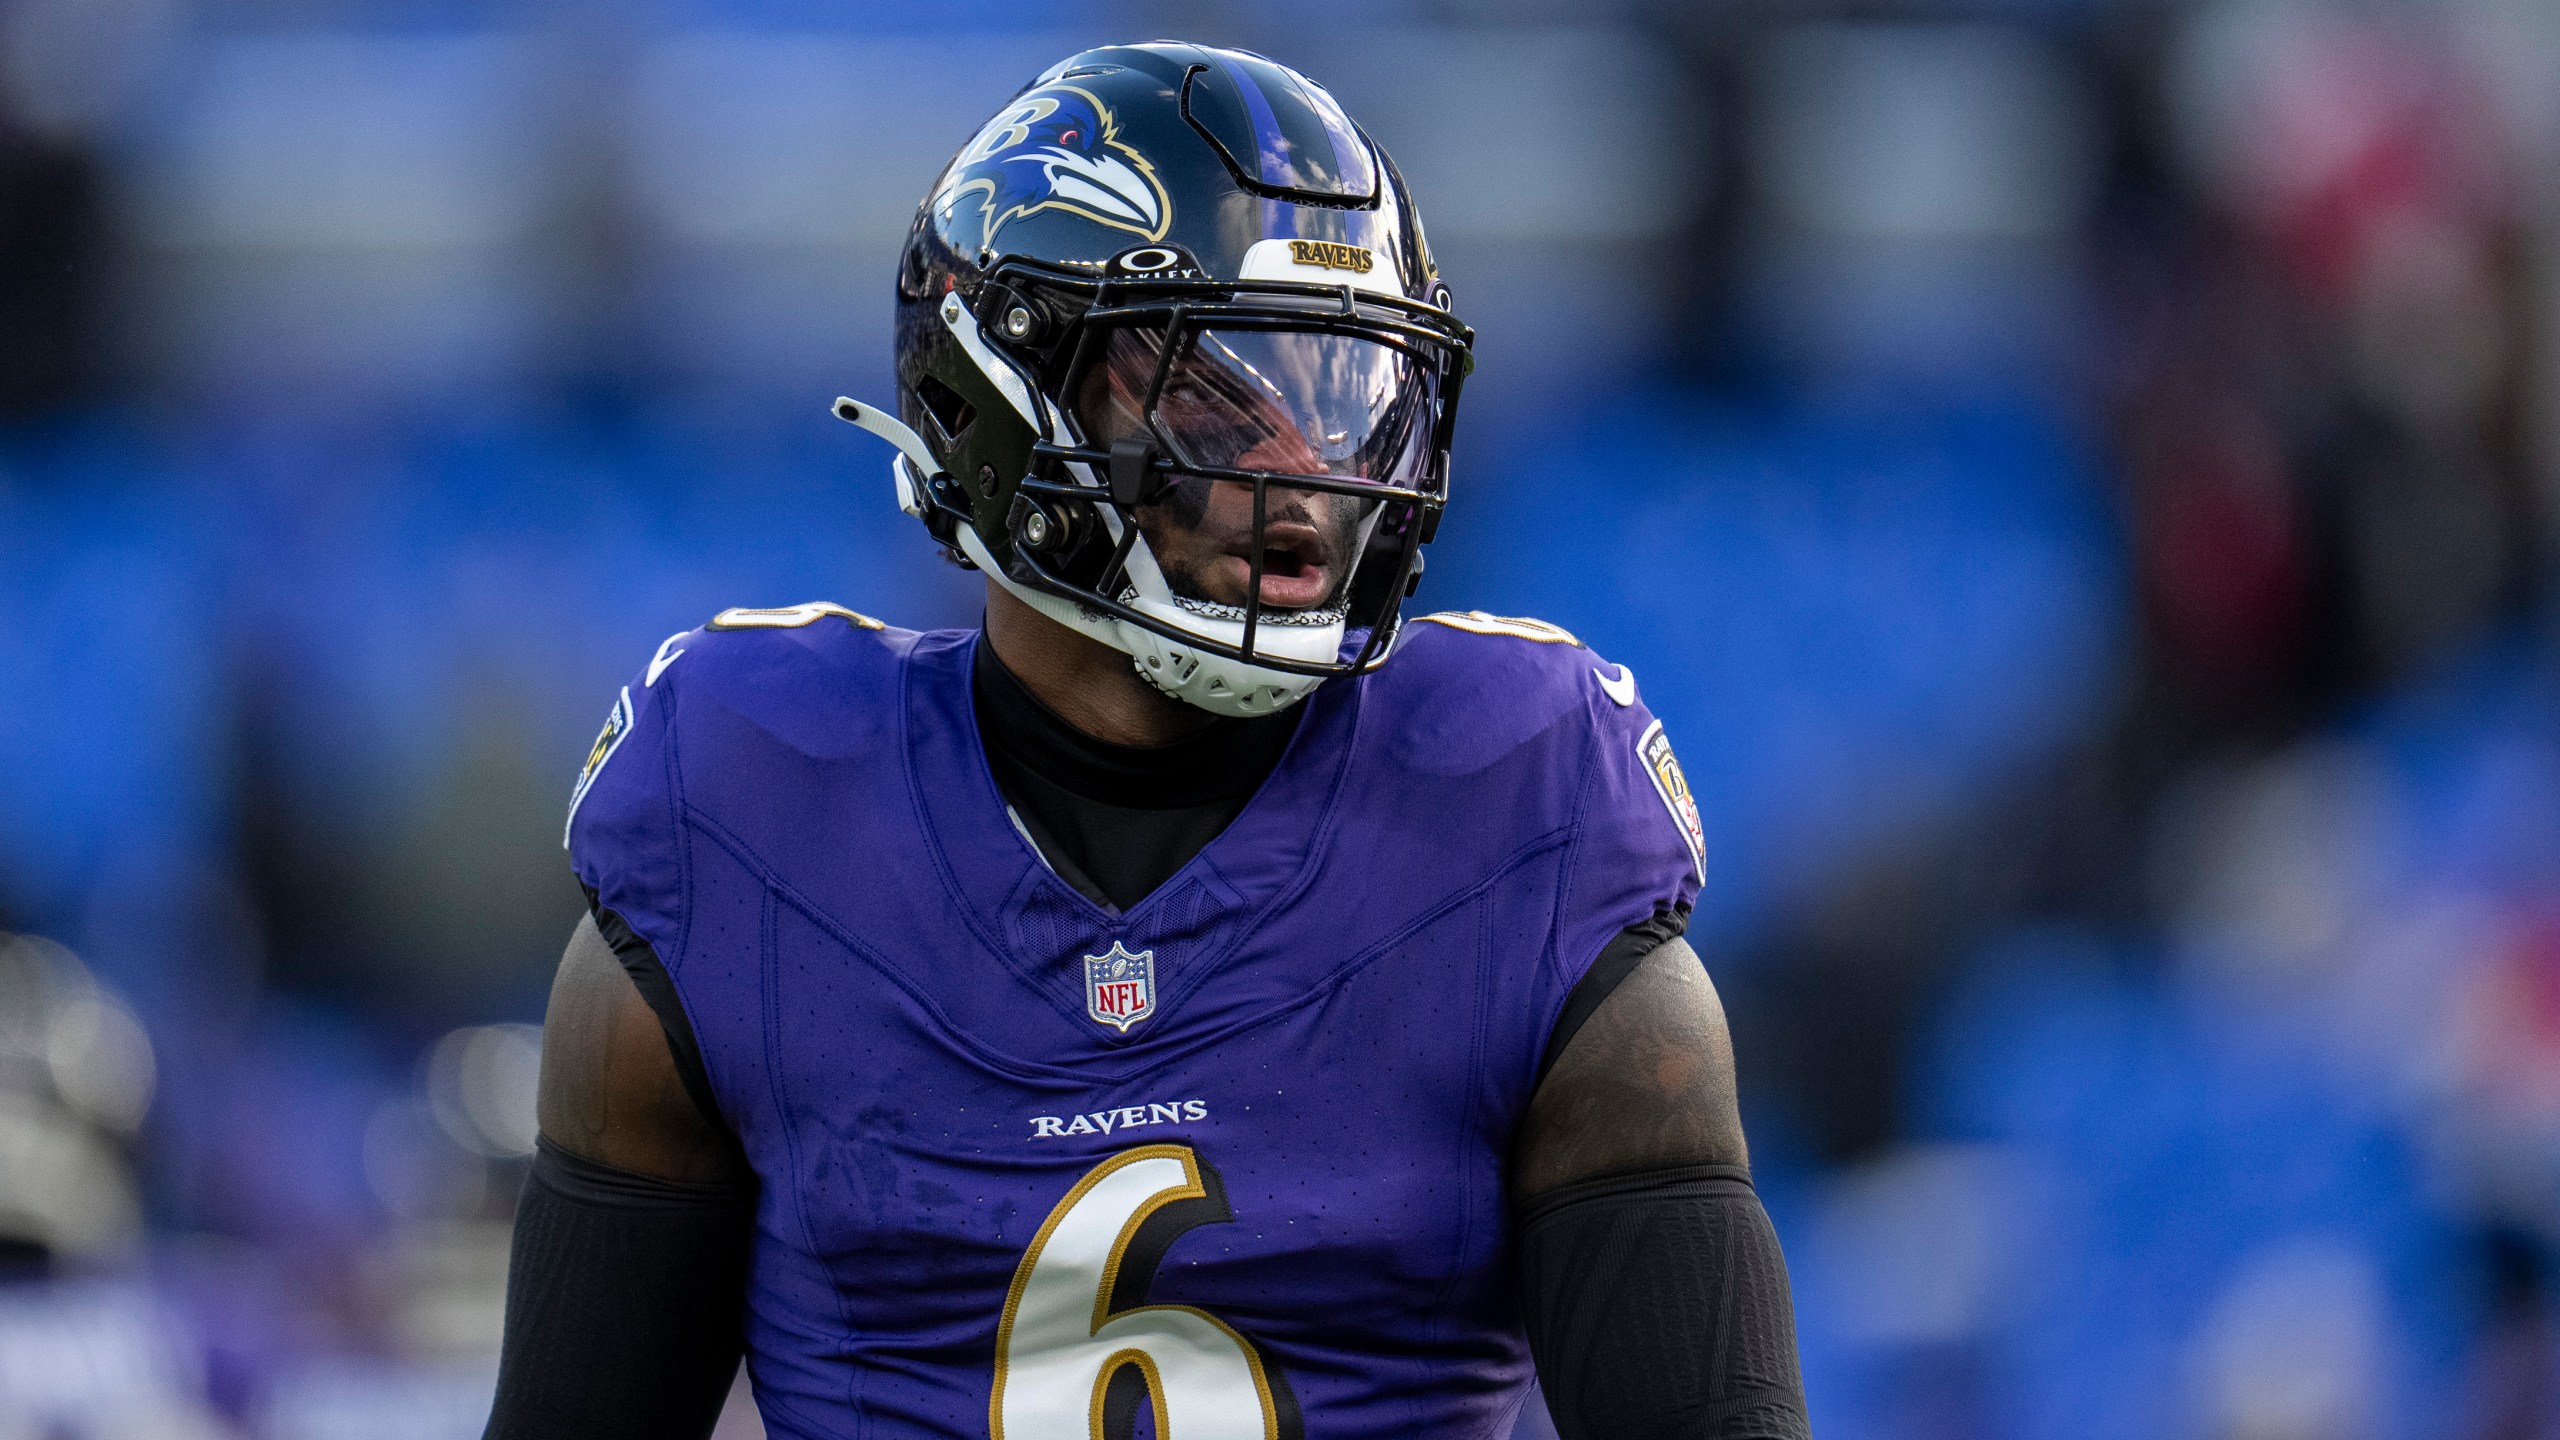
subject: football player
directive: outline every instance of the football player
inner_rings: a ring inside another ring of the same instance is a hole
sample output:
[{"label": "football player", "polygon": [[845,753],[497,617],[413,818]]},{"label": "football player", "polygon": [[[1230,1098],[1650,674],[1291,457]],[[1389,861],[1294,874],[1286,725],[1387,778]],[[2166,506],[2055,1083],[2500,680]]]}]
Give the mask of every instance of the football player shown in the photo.
[{"label": "football player", "polygon": [[1256,55],[1159,42],[1075,54],[1026,87],[951,160],[917,215],[897,273],[897,412],[839,400],[837,413],[892,442],[898,503],[988,585],[983,629],[911,633],[830,603],[732,611],[667,641],[622,692],[577,784],[566,839],[593,906],[562,959],[544,1037],[540,1150],[519,1213],[493,1437],[701,1437],[709,1431],[742,1351],[773,1435],[1204,1440],[1505,1436],[1535,1372],[1565,1437],[1798,1437],[1806,1434],[1783,1257],[1751,1185],[1719,1000],[1681,934],[1703,865],[1695,805],[1632,676],[1552,626],[1471,612],[1398,619],[1446,501],[1452,425],[1471,350],[1398,172],[1321,87]]}]

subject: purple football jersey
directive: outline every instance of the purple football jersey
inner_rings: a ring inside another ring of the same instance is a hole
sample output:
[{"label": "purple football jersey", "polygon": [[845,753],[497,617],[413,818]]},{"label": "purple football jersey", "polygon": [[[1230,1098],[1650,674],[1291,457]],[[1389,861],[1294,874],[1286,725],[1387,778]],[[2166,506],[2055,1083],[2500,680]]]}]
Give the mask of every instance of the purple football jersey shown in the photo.
[{"label": "purple football jersey", "polygon": [[1504,1436],[1530,1375],[1509,1269],[1505,1159],[1566,993],[1618,931],[1697,892],[1696,807],[1630,676],[1552,627],[1467,613],[1415,621],[1382,668],[1319,689],[1280,765],[1231,825],[1143,904],[1114,916],[1056,878],[1013,821],[985,766],[970,695],[973,632],[905,633],[832,606],[736,612],[668,643],[625,691],[580,780],[569,825],[575,871],[657,951],[693,1024],[717,1101],[762,1180],[747,1319],[754,1392],[775,1437],[1088,1437],[1151,1429],[1162,1440]]}]

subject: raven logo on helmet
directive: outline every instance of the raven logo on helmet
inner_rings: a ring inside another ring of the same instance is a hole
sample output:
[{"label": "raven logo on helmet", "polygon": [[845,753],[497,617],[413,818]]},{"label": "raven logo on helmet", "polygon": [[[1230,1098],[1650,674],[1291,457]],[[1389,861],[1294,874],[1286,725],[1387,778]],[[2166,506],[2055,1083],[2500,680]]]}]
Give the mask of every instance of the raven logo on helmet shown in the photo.
[{"label": "raven logo on helmet", "polygon": [[1164,187],[1147,158],[1118,138],[1120,126],[1108,106],[1086,88],[1055,83],[1019,97],[980,131],[954,162],[930,205],[948,223],[964,199],[976,196],[981,212],[981,246],[990,246],[1008,221],[1046,209],[1058,209],[1153,240],[1162,240],[1169,227],[1172,209]]}]

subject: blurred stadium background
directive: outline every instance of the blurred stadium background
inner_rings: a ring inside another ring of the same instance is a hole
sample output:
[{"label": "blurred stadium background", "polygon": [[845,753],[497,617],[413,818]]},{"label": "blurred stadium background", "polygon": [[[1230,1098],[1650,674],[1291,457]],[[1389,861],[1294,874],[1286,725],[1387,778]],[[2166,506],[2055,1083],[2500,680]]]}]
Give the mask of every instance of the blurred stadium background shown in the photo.
[{"label": "blurred stadium background", "polygon": [[4,0],[0,41],[0,933],[0,1436],[464,1439],[484,1415],[547,976],[580,903],[557,846],[568,782],[610,697],[662,637],[728,606],[833,598],[910,626],[972,623],[976,593],[892,508],[883,451],[826,417],[832,395],[884,396],[893,247],[943,156],[1040,64],[1092,42],[1165,33],[1262,49],[1329,83],[1408,171],[1480,348],[1452,508],[1424,600],[1558,621],[1633,668],[1686,755],[1712,835],[1712,877],[1695,935],[1731,1002],[1761,1183],[1792,1254],[1813,1419],[1825,1439],[2333,1440],[2560,1436],[2560,642],[2551,544],[2560,486],[2560,9],[2540,0],[2421,3],[1310,0],[1261,7],[1061,0]]}]

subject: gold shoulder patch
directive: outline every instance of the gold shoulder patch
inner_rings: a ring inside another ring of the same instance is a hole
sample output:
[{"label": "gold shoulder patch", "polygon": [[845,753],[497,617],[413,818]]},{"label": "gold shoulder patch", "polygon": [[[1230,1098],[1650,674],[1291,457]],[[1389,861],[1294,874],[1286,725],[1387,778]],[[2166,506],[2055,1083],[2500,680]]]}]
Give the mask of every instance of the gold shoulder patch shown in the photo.
[{"label": "gold shoulder patch", "polygon": [[1460,612],[1439,612],[1421,616],[1421,620],[1476,634],[1504,636],[1542,643],[1581,646],[1578,638],[1562,628],[1533,618],[1496,616],[1480,610]]},{"label": "gold shoulder patch", "polygon": [[576,778],[564,828],[563,849],[569,848],[576,813],[597,776],[631,732],[635,723],[635,712],[629,689],[626,685],[621,691]]},{"label": "gold shoulder patch", "polygon": [[714,630],[732,630],[762,628],[801,628],[829,616],[840,617],[858,629],[885,630],[884,622],[832,602],[814,601],[792,606],[775,608],[736,607],[722,611],[709,622],[708,628]]},{"label": "gold shoulder patch", "polygon": [[1637,744],[1638,755],[1690,853],[1701,884],[1707,878],[1704,866],[1705,842],[1701,815],[1692,792],[1659,720],[1655,721],[1641,734]]}]

